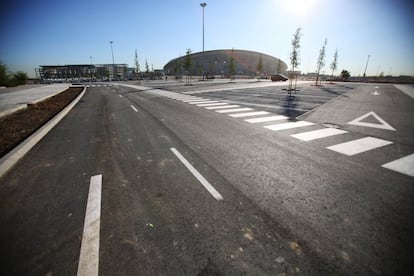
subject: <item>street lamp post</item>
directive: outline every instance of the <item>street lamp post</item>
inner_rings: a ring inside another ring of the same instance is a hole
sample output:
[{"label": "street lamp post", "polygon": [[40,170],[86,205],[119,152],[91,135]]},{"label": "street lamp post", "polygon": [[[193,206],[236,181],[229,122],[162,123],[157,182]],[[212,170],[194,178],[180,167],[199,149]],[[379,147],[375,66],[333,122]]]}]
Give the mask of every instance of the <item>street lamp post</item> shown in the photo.
[{"label": "street lamp post", "polygon": [[207,4],[204,2],[199,5],[201,6],[203,11],[202,24],[202,43],[203,57],[202,64],[203,68],[202,72],[203,78],[204,81],[205,77],[205,65],[204,67],[205,59],[204,42],[204,8],[205,8]]},{"label": "street lamp post", "polygon": [[[114,59],[113,48],[112,43],[113,45],[113,41],[109,41],[109,42],[111,46],[112,60],[113,64],[112,71],[112,76],[114,75],[115,67]],[[110,83],[111,81],[111,75],[110,77]]]},{"label": "street lamp post", "polygon": [[366,77],[366,71],[368,66],[369,60],[371,55],[369,53],[367,60],[366,66],[364,72],[363,77]]}]

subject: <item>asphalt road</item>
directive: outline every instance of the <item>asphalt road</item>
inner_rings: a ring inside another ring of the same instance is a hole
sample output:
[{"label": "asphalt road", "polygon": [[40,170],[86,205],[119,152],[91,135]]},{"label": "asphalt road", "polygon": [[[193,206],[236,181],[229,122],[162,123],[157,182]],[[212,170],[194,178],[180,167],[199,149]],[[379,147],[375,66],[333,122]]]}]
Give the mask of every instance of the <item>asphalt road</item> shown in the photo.
[{"label": "asphalt road", "polygon": [[[231,274],[274,275],[278,273],[312,275],[396,275],[411,274],[414,224],[413,177],[384,168],[380,165],[414,153],[413,141],[403,138],[412,133],[412,125],[405,120],[412,115],[413,100],[390,85],[379,91],[395,100],[394,112],[387,117],[387,98],[371,95],[379,102],[362,110],[364,99],[375,88],[368,85],[340,85],[316,88],[303,83],[294,98],[287,98],[283,87],[263,87],[230,89],[221,86],[210,92],[193,93],[201,88],[184,89],[182,94],[155,89],[115,86],[91,87],[82,100],[63,121],[42,140],[16,167],[0,180],[0,246],[2,275],[72,275],[78,272],[85,215],[91,177],[102,174],[102,182],[99,248],[99,275],[227,275]],[[394,143],[349,157],[326,147],[368,136],[385,139]],[[260,116],[286,116],[282,123],[313,122],[303,127],[275,131],[265,127],[279,122],[251,123],[245,119],[258,117],[239,117],[231,115],[258,111],[269,112]],[[348,122],[373,110],[397,130],[362,128]],[[348,133],[306,142],[290,135],[324,128],[327,122]],[[209,192],[177,156],[174,152],[179,152],[220,195],[222,199]],[[345,117],[335,116],[337,108],[346,104],[343,100],[362,103],[359,108],[341,110]],[[222,102],[253,110],[227,113],[218,108]],[[310,113],[305,112],[329,100],[334,100]]]}]

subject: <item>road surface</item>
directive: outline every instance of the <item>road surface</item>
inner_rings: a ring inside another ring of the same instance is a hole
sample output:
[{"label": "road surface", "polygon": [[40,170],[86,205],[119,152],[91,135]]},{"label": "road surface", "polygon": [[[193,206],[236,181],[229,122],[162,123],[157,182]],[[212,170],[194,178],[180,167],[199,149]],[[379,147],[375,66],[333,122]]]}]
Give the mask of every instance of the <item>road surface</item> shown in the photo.
[{"label": "road surface", "polygon": [[[413,100],[394,86],[356,85],[341,84],[318,88],[303,83],[294,98],[287,98],[283,87],[263,87],[219,90],[197,93],[192,89],[183,88],[183,93],[139,86],[93,86],[68,116],[37,145],[16,167],[0,180],[0,219],[1,269],[3,275],[40,274],[74,274],[87,271],[104,275],[210,275],[246,274],[251,275],[299,274],[308,275],[374,274],[387,275],[408,274],[413,271],[411,256],[414,226],[413,177],[400,170],[402,165],[383,166],[413,154],[414,144],[407,136],[412,133]],[[347,147],[341,144],[371,137],[362,145]],[[392,127],[396,130],[367,127],[359,122]],[[356,120],[373,111],[385,124],[372,115]],[[312,112],[305,112],[327,102]],[[361,152],[347,152],[358,147]],[[390,99],[394,105],[389,114]],[[375,90],[382,95],[371,95]]]}]

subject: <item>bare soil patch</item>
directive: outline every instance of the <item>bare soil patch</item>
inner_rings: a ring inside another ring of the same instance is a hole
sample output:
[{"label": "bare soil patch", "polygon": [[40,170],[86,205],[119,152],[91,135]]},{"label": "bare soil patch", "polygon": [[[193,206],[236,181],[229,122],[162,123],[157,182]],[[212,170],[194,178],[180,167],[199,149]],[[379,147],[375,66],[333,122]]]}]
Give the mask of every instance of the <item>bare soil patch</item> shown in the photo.
[{"label": "bare soil patch", "polygon": [[16,112],[4,117],[0,118],[0,158],[2,157],[13,149],[46,123],[63,109],[77,97],[82,91],[84,87],[71,87],[66,90],[52,97],[38,103],[29,105],[26,109]]}]

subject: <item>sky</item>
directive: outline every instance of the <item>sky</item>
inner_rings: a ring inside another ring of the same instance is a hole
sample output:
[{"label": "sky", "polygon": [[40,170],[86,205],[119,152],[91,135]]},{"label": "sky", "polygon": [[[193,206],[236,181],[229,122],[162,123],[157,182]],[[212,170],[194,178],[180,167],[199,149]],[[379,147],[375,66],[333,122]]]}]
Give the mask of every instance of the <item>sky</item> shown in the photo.
[{"label": "sky", "polygon": [[[370,54],[366,75],[377,75],[382,72],[386,75],[414,75],[414,2],[409,0],[228,0],[204,0],[208,5],[204,8],[205,50],[234,49],[257,51],[277,57],[290,64],[291,42],[293,34],[299,26],[302,30],[299,69],[304,73],[315,72],[319,51],[327,38],[325,66],[321,72],[331,73],[330,66],[336,48],[339,56],[337,74],[344,69],[350,71],[353,76],[363,75]],[[21,70],[34,78],[34,69],[40,65],[91,64],[112,63],[111,47],[109,41],[113,41],[114,63],[127,63],[130,67],[134,67],[134,55],[137,50],[140,66],[143,71],[147,60],[150,68],[160,69],[170,60],[185,54],[187,47],[194,52],[202,51],[202,1],[188,0],[123,0],[113,1],[91,0],[14,0],[0,3],[0,62],[7,65],[10,72]]]}]

